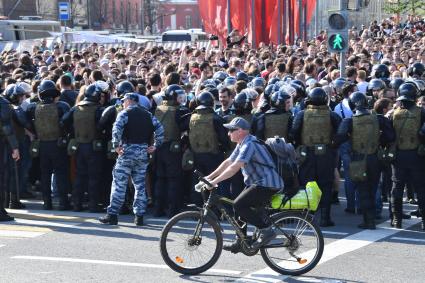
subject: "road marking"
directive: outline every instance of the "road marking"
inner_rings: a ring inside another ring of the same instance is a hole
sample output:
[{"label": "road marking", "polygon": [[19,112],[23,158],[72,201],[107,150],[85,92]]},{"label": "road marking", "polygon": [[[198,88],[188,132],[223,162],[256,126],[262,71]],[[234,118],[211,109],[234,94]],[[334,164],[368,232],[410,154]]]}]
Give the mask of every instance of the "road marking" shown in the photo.
[{"label": "road marking", "polygon": [[404,237],[391,237],[392,240],[410,241],[413,242],[420,242],[425,243],[425,240],[423,239],[406,238]]},{"label": "road marking", "polygon": [[[339,235],[344,236],[350,234],[346,232],[328,231],[322,230],[323,235],[324,234],[335,235]],[[158,219],[150,218],[145,220],[146,223],[153,222],[167,223],[170,220],[168,219]],[[233,226],[231,224],[227,223],[221,223],[219,224],[223,227],[229,228],[233,228]],[[180,221],[177,223],[188,224],[194,224],[197,222],[193,221]]]},{"label": "road marking", "polygon": [[59,222],[47,221],[37,220],[19,219],[15,219],[15,223],[20,224],[32,225],[37,226],[46,226],[50,227],[67,228],[75,227],[76,225],[81,224],[76,222],[73,224],[68,224],[71,222]]},{"label": "road marking", "polygon": [[[382,239],[389,237],[394,234],[404,231],[403,229],[397,229],[393,230],[389,229],[381,229],[389,224],[389,220],[376,226],[378,230],[367,230],[351,235],[347,237],[330,243],[325,246],[323,256],[318,264],[321,264],[333,259],[341,255],[357,250]],[[281,282],[290,276],[280,274],[269,268],[266,268],[261,270],[253,272],[235,281],[236,282]],[[417,224],[421,220],[415,219],[411,219],[409,220],[403,220],[404,226],[408,228]],[[301,258],[310,256],[315,251],[307,251],[305,254],[299,255]]]},{"label": "road marking", "polygon": [[48,232],[52,231],[52,229],[44,227],[25,226],[21,225],[1,225],[0,227],[0,231],[20,231],[39,232]]},{"label": "road marking", "polygon": [[[12,259],[34,260],[45,261],[67,262],[80,263],[89,263],[94,264],[113,265],[123,266],[138,267],[147,268],[166,269],[171,269],[167,265],[157,264],[138,263],[128,262],[111,261],[97,260],[84,259],[72,258],[52,257],[32,256],[13,256]],[[209,269],[208,272],[213,273],[225,274],[234,275],[238,275],[242,273],[241,271],[228,270],[222,269]]]},{"label": "road marking", "polygon": [[13,238],[32,238],[40,236],[46,233],[44,232],[38,232],[26,231],[8,230],[0,230],[0,237]]},{"label": "road marking", "polygon": [[[16,218],[21,218],[35,220],[55,219],[65,221],[84,222],[86,218],[76,216],[60,215],[56,215],[44,213],[36,212],[38,211],[19,210],[15,210],[11,209],[13,210],[8,210],[10,215]],[[93,214],[91,218],[92,218],[96,215]]]},{"label": "road marking", "polygon": [[4,245],[0,245],[0,248],[6,246]]}]

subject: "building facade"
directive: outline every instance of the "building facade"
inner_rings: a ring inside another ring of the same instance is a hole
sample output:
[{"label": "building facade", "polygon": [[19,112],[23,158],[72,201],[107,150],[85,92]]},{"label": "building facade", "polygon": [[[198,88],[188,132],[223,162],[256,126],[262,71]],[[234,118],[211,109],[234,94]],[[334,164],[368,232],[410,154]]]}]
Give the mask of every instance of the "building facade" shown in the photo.
[{"label": "building facade", "polygon": [[163,31],[177,29],[184,29],[201,28],[202,24],[200,16],[198,4],[196,0],[171,0],[167,1],[160,1],[160,4],[158,8],[158,27],[160,31]]},{"label": "building facade", "polygon": [[36,16],[37,14],[36,5],[36,1],[32,0],[11,1],[12,0],[0,0],[0,16],[8,17],[10,19],[19,19],[19,16]]}]

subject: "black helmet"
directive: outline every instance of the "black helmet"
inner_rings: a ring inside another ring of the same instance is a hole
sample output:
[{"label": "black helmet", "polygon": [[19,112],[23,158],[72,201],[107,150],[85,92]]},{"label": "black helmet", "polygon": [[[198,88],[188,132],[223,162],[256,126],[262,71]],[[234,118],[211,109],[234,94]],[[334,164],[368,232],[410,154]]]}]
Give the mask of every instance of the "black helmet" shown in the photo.
[{"label": "black helmet", "polygon": [[380,79],[372,79],[369,83],[367,87],[367,93],[369,96],[373,96],[373,91],[380,91],[385,89],[386,87],[386,85],[384,81]]},{"label": "black helmet", "polygon": [[306,100],[306,104],[315,105],[315,106],[326,105],[328,101],[328,97],[326,92],[323,88],[319,87],[315,87],[309,92]]},{"label": "black helmet", "polygon": [[184,94],[185,92],[181,86],[174,84],[171,85],[167,86],[167,87],[164,92],[163,97],[164,100],[171,101],[176,101],[179,94]]},{"label": "black helmet", "polygon": [[60,95],[60,91],[56,88],[56,86],[54,82],[50,80],[43,80],[38,87],[38,93],[41,100],[48,98],[54,98],[59,96]]},{"label": "black helmet", "polygon": [[261,88],[263,91],[266,85],[266,81],[263,78],[259,77],[255,77],[248,85],[248,87],[257,88]]},{"label": "black helmet", "polygon": [[273,78],[272,78],[268,81],[268,85],[272,85],[280,81],[279,78],[275,77]]},{"label": "black helmet", "polygon": [[101,90],[96,84],[92,84],[85,88],[84,95],[84,99],[85,101],[98,102],[100,101],[102,91]]},{"label": "black helmet", "polygon": [[208,91],[204,91],[196,97],[197,106],[212,107],[210,108],[214,107],[214,99],[213,95],[209,92]]},{"label": "black helmet", "polygon": [[244,72],[241,71],[236,74],[236,79],[237,81],[241,80],[244,81],[248,83],[250,80],[249,81],[249,76]]},{"label": "black helmet", "polygon": [[219,91],[216,87],[212,86],[209,86],[204,89],[203,90],[203,91],[210,92],[213,96],[215,100],[218,100],[219,95]]},{"label": "black helmet", "polygon": [[391,80],[390,84],[390,88],[391,88],[396,92],[397,92],[399,87],[400,87],[400,85],[404,83],[404,80],[400,78],[396,78],[392,80]]},{"label": "black helmet", "polygon": [[263,94],[264,94],[263,96],[266,101],[269,102],[270,100],[271,95],[275,92],[278,91],[279,87],[275,85],[268,85],[265,89]]},{"label": "black helmet", "polygon": [[303,91],[306,91],[306,87],[304,83],[305,82],[303,82],[300,80],[293,80],[289,83],[292,84],[296,84],[300,86],[305,90]]},{"label": "black helmet", "polygon": [[421,77],[425,74],[425,68],[424,64],[423,64],[419,62],[415,62],[411,67],[412,75],[410,76],[414,76]]},{"label": "black helmet", "polygon": [[374,65],[372,69],[372,77],[380,79],[386,79],[390,77],[390,72],[388,66],[384,64],[377,64],[379,65]]},{"label": "black helmet", "polygon": [[306,97],[306,91],[305,86],[299,84],[294,82],[295,81],[291,81],[290,86],[291,87],[295,89],[296,93],[294,96],[295,96],[295,99],[303,98]]},{"label": "black helmet", "polygon": [[226,72],[222,71],[220,71],[216,72],[213,76],[213,79],[218,80],[222,82],[228,77],[228,74]]},{"label": "black helmet", "polygon": [[119,97],[120,97],[127,93],[131,93],[135,91],[134,85],[131,82],[127,81],[122,81],[117,85],[116,90]]},{"label": "black helmet", "polygon": [[290,99],[291,97],[288,93],[282,90],[275,92],[271,95],[270,102],[271,106],[278,108],[284,108],[286,103],[285,104],[286,100]]},{"label": "black helmet", "polygon": [[289,83],[294,80],[294,77],[290,75],[286,75],[283,79],[284,82]]},{"label": "black helmet", "polygon": [[419,91],[415,84],[412,82],[407,82],[400,85],[400,86],[397,93],[397,101],[410,101],[415,102]]},{"label": "black helmet", "polygon": [[423,80],[418,80],[416,79],[412,82],[414,82],[419,91],[418,97],[419,96],[424,96],[425,94],[425,81]]},{"label": "black helmet", "polygon": [[7,86],[4,92],[4,96],[10,103],[15,104],[19,103],[19,98],[22,96],[26,93],[24,88],[16,84],[11,84]]},{"label": "black helmet", "polygon": [[236,95],[234,100],[233,105],[236,110],[248,110],[252,109],[252,106],[251,101],[247,94],[244,92],[242,92]]},{"label": "black helmet", "polygon": [[226,87],[235,85],[237,81],[236,78],[232,77],[230,77],[230,76],[226,78],[223,82],[223,86],[225,86]]},{"label": "black helmet", "polygon": [[332,85],[336,94],[341,95],[342,95],[342,90],[346,82],[346,79],[344,78],[338,78],[332,82]]},{"label": "black helmet", "polygon": [[349,96],[349,103],[350,107],[352,110],[357,109],[367,109],[368,105],[367,99],[366,95],[361,92],[358,91],[353,93]]},{"label": "black helmet", "polygon": [[203,86],[211,85],[215,87],[217,86],[216,81],[213,79],[208,79],[204,81],[200,84]]}]

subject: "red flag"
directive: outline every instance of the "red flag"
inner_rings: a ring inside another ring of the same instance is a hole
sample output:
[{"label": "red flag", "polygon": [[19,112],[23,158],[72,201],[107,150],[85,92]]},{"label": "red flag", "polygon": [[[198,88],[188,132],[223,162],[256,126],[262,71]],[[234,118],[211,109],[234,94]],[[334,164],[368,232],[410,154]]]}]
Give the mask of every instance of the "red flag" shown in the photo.
[{"label": "red flag", "polygon": [[198,4],[201,17],[205,30],[208,33],[214,34],[218,36],[222,42],[226,42],[225,41],[227,34],[227,0],[198,0]]}]

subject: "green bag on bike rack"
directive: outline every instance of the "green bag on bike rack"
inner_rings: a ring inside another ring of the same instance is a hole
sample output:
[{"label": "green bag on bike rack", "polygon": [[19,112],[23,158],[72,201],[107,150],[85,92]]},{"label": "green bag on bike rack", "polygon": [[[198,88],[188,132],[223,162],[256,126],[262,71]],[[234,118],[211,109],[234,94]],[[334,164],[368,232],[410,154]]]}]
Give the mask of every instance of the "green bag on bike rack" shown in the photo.
[{"label": "green bag on bike rack", "polygon": [[273,209],[288,210],[296,210],[307,209],[311,211],[316,211],[320,202],[321,197],[322,193],[319,187],[315,181],[311,181],[313,182],[308,182],[305,188],[298,191],[299,192],[295,195],[285,203],[283,204],[284,194],[276,194],[272,196],[271,201],[271,206]]}]

